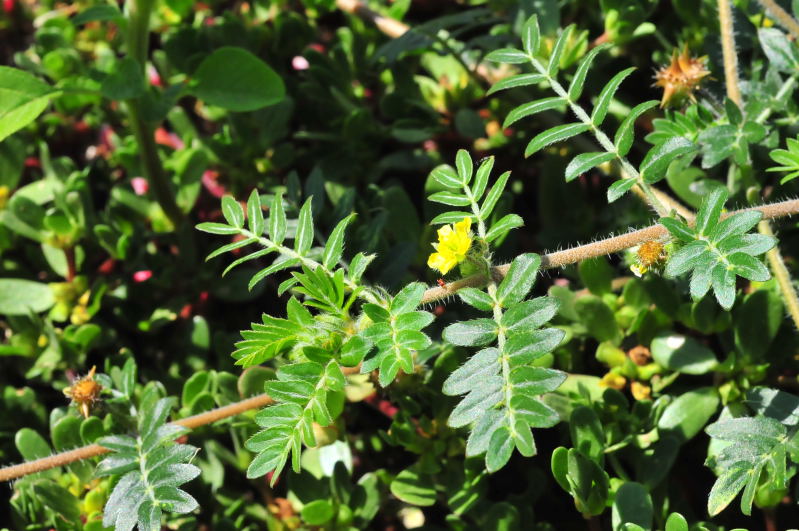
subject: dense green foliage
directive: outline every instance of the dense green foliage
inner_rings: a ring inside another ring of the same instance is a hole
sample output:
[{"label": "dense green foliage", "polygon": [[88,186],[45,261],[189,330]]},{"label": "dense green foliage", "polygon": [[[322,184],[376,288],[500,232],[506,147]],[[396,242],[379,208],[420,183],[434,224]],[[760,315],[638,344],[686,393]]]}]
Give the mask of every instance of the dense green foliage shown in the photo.
[{"label": "dense green foliage", "polygon": [[[0,509],[0,528],[69,531],[189,529],[590,529],[683,531],[786,528],[798,522],[799,400],[796,274],[795,202],[763,207],[796,195],[799,170],[799,44],[799,2],[731,1],[734,21],[727,21],[712,0],[555,1],[365,2],[380,15],[334,0],[56,2],[5,0],[0,13],[0,205],[0,461],[29,463],[8,490]],[[82,459],[47,460],[51,454],[76,449]],[[724,36],[736,43],[722,64]]]}]

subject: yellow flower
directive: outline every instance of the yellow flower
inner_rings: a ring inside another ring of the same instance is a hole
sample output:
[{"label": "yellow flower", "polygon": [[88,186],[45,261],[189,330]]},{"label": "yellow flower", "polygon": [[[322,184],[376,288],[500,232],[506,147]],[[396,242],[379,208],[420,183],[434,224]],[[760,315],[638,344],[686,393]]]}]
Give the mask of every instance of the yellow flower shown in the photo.
[{"label": "yellow flower", "polygon": [[464,218],[463,220],[454,224],[454,226],[446,225],[438,230],[438,243],[432,244],[437,252],[431,254],[428,259],[428,266],[439,271],[444,275],[465,259],[472,242],[472,238],[470,234],[471,218]]}]

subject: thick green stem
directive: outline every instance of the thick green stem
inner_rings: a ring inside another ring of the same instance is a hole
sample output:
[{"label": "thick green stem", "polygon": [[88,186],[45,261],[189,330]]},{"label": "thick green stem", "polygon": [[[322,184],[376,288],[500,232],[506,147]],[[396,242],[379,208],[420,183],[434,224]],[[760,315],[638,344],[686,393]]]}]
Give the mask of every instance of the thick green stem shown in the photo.
[{"label": "thick green stem", "polygon": [[[143,171],[154,192],[157,201],[166,215],[175,226],[179,226],[185,216],[177,204],[172,186],[162,164],[154,137],[154,127],[143,119],[140,102],[137,98],[127,101],[128,113],[130,124],[137,142]],[[127,55],[137,62],[144,74],[148,55],[149,25],[150,17],[154,4],[154,0],[128,0],[127,5],[128,20],[127,39]]]}]

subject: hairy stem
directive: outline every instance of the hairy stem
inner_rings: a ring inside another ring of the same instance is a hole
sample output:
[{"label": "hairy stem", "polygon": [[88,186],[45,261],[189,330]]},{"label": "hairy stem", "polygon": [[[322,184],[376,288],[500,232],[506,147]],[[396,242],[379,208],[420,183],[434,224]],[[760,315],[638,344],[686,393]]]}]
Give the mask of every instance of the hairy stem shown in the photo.
[{"label": "hairy stem", "polygon": [[[669,235],[668,231],[661,224],[656,224],[649,227],[584,245],[552,253],[542,255],[542,268],[547,269],[560,267],[592,258],[618,252],[649,240],[658,239]],[[447,298],[465,287],[477,287],[486,285],[489,279],[484,274],[476,274],[456,281],[450,282],[444,287],[436,287],[428,289],[423,296],[421,303],[426,304]],[[788,216],[799,213],[799,199],[795,199],[757,207],[748,208],[728,213],[722,215],[722,219],[740,212],[752,210],[762,211],[764,220]],[[501,278],[508,272],[509,264],[493,267],[492,274]]]},{"label": "hairy stem", "polygon": [[[138,146],[143,171],[152,188],[157,201],[161,208],[176,228],[182,221],[184,216],[176,202],[173,190],[160,159],[154,137],[154,130],[151,124],[145,121],[142,115],[139,99],[131,99],[126,102],[131,127]],[[153,0],[128,0],[127,4],[128,19],[127,42],[127,54],[138,63],[144,73],[148,54],[149,24],[151,12],[154,4]]]},{"label": "hairy stem", "polygon": [[[0,469],[0,481],[7,481],[53,468],[66,465],[73,462],[98,456],[112,451],[98,444],[92,444],[86,446],[29,462],[11,466]],[[249,410],[272,404],[273,400],[264,393],[251,398],[183,419],[173,422],[175,424],[192,429],[234,416]]]},{"label": "hairy stem", "polygon": [[742,100],[738,80],[738,68],[737,55],[735,47],[733,21],[731,8],[729,0],[718,0],[719,22],[720,27],[726,88],[727,96],[737,105],[741,108]]},{"label": "hairy stem", "polygon": [[[777,282],[783,297],[783,302],[797,329],[799,329],[799,298],[786,265],[782,257],[777,245],[766,253],[766,258],[769,264],[771,270]],[[762,234],[774,237],[774,233],[771,225],[768,220],[763,220],[758,225],[758,231]]]},{"label": "hairy stem", "polygon": [[[719,19],[724,60],[724,66],[727,96],[740,107],[742,106],[741,96],[739,88],[737,65],[737,58],[735,47],[731,8],[728,0],[718,0]],[[775,247],[766,253],[766,258],[783,296],[783,301],[787,311],[792,318],[795,326],[799,329],[799,300],[788,270],[782,258],[779,248]],[[762,234],[774,236],[769,220],[765,219],[758,224],[758,231]],[[794,81],[794,76],[784,82],[777,95],[777,99],[784,96],[786,92],[792,88]],[[770,106],[762,112],[755,120],[759,123],[764,123],[771,114]],[[729,175],[734,173],[734,166],[730,164]],[[728,176],[728,187],[732,179]],[[762,0],[760,4],[765,4]]]},{"label": "hairy stem", "polygon": [[[648,240],[663,237],[669,233],[662,225],[657,224],[637,231],[566,250],[542,255],[542,268],[559,267],[589,258],[616,252]],[[0,469],[0,481],[7,481],[74,462],[108,453],[109,450],[97,444],[87,446],[33,461],[7,467]],[[192,429],[273,403],[272,399],[264,393],[245,400],[177,421],[176,424]],[[420,304],[426,304],[448,297],[464,287],[475,287],[487,284],[486,275],[478,274],[448,284],[443,288],[438,287],[427,289]],[[779,218],[799,213],[799,199],[735,211],[722,216],[725,217],[742,211],[757,210],[763,212],[764,219]],[[492,268],[492,274],[500,278],[504,277],[510,266],[506,264]],[[352,372],[359,370],[355,367]]]},{"label": "hairy stem", "polygon": [[794,36],[794,38],[799,39],[799,22],[786,11],[774,0],[757,0],[760,4],[767,12],[774,19]]}]

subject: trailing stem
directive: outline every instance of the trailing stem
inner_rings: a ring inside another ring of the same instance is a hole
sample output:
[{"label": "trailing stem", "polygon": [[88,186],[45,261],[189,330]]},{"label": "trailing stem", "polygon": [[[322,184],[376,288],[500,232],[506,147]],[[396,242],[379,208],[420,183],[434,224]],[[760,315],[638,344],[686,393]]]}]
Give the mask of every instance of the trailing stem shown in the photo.
[{"label": "trailing stem", "polygon": [[742,99],[738,82],[738,65],[734,39],[734,31],[732,13],[729,0],[718,0],[719,22],[720,27],[726,90],[728,96],[738,107],[742,107]]},{"label": "trailing stem", "polygon": [[[766,253],[766,258],[783,295],[783,302],[797,329],[799,329],[799,298],[795,289],[789,272],[777,245]],[[775,236],[771,225],[767,219],[758,223],[758,233],[773,237]]]},{"label": "trailing stem", "polygon": [[[92,444],[86,446],[33,461],[7,467],[0,469],[0,482],[7,481],[53,468],[66,465],[73,462],[98,456],[110,452],[110,450],[97,444]],[[264,393],[251,398],[206,412],[179,420],[173,423],[191,429],[205,425],[254,409],[272,404],[273,400]]]},{"label": "trailing stem", "polygon": [[[561,267],[588,259],[613,253],[638,245],[648,240],[657,239],[670,236],[666,228],[659,224],[651,226],[606,239],[560,251],[545,254],[541,256],[541,269],[548,269]],[[436,287],[428,289],[423,296],[421,304],[426,304],[444,299],[454,294],[459,290],[468,287],[486,286],[488,279],[486,274],[476,274],[456,281],[450,282],[444,287]],[[764,220],[788,216],[799,213],[799,199],[744,209],[723,214],[722,219],[740,212],[752,210],[757,210],[763,213]],[[493,267],[491,275],[501,278],[508,272],[509,264]]]},{"label": "trailing stem", "polygon": [[[613,253],[641,243],[646,240],[658,238],[668,235],[668,231],[661,225],[657,224],[637,231],[566,250],[542,255],[542,268],[554,268],[578,262],[589,258]],[[110,451],[96,443],[83,447],[33,461],[7,467],[0,469],[0,481],[7,481],[81,460],[98,456]],[[245,400],[174,422],[187,428],[192,429],[271,404],[273,400],[265,393]],[[488,284],[486,273],[481,273],[449,283],[443,288],[439,287],[428,289],[423,296],[420,306],[446,298],[464,287],[475,287]],[[787,216],[799,213],[799,199],[741,210],[760,210],[765,220]],[[491,268],[491,283],[496,290],[496,279],[504,277],[511,265],[507,264]],[[734,211],[723,217],[735,214],[742,211]],[[356,367],[349,370],[356,372],[360,369]]]},{"label": "trailing stem", "polygon": [[[724,60],[724,69],[727,95],[737,106],[742,108],[742,101],[739,85],[737,63],[737,55],[735,49],[733,21],[729,0],[718,0],[719,16],[719,22]],[[785,306],[795,325],[799,330],[799,299],[788,270],[777,246],[766,253],[766,258],[782,293]],[[774,232],[768,220],[765,219],[758,224],[758,231],[762,234],[774,237]],[[778,93],[777,98],[782,96],[793,87],[796,78],[792,77],[787,79]],[[764,110],[755,120],[759,123],[763,123],[771,114]],[[769,1],[760,1],[769,10]],[[732,165],[729,172],[733,171]]]},{"label": "trailing stem", "polygon": [[786,11],[774,0],[758,0],[758,1],[771,17],[775,19],[778,23],[786,29],[797,39],[799,39],[799,22]]}]

